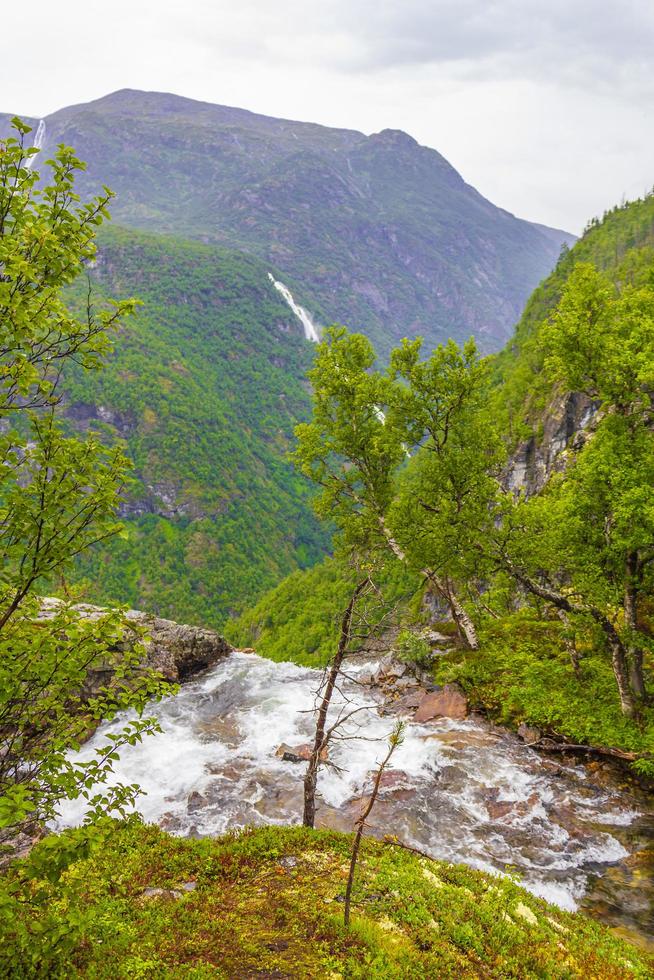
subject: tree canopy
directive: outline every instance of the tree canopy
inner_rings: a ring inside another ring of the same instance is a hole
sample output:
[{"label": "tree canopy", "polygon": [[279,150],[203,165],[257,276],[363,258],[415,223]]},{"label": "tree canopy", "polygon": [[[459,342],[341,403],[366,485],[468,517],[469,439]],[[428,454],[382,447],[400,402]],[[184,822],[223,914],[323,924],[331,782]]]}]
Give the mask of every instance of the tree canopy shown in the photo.
[{"label": "tree canopy", "polygon": [[[121,744],[135,740],[154,727],[152,721],[138,716],[107,742],[89,762],[75,761],[69,753],[99,720],[131,706],[140,714],[147,700],[161,691],[158,680],[142,672],[137,680],[129,673],[143,655],[138,642],[125,650],[127,624],[120,610],[81,616],[65,579],[76,557],[95,544],[121,532],[115,514],[128,474],[128,462],[119,447],[106,447],[96,433],[71,437],[62,419],[61,376],[71,361],[90,371],[99,369],[117,324],[134,309],[134,301],[111,302],[96,310],[89,293],[84,316],[72,316],[62,298],[62,289],[80,274],[95,255],[94,236],[106,217],[110,191],[84,204],[75,193],[75,177],[84,167],[69,147],[60,146],[43,175],[32,166],[37,149],[28,146],[30,127],[15,118],[13,135],[0,145],[0,527],[0,839],[14,847],[21,834],[37,835],[65,799],[85,797],[89,827],[110,810],[122,811],[135,795],[136,787],[100,786],[106,780]],[[90,670],[101,667],[112,679],[92,690],[86,688]],[[57,589],[62,600],[45,604],[43,594]],[[58,855],[51,849],[52,874],[57,873]],[[12,896],[2,893],[2,904],[11,908]]]}]

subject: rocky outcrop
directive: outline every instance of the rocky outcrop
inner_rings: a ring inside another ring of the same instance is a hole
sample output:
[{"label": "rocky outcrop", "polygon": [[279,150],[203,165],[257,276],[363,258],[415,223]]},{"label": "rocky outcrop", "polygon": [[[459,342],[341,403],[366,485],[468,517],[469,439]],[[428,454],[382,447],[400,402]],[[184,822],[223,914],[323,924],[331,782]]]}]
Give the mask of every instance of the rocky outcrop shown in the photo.
[{"label": "rocky outcrop", "polygon": [[[181,682],[212,666],[231,653],[233,648],[223,637],[214,631],[206,628],[182,624],[134,610],[126,612],[126,621],[134,626],[133,631],[128,627],[122,644],[111,652],[104,662],[94,665],[89,671],[82,693],[82,700],[92,696],[111,680],[122,650],[129,649],[138,639],[144,644],[145,656],[140,668],[155,670],[171,683]],[[80,603],[76,608],[81,618],[91,620],[100,618],[106,611],[100,607]],[[47,619],[55,615],[61,604],[59,599],[45,598],[42,604],[41,619]]]},{"label": "rocky outcrop", "polygon": [[133,413],[119,411],[111,407],[87,402],[80,401],[65,404],[64,409],[67,418],[71,420],[80,431],[84,432],[96,428],[100,425],[110,426],[123,438],[127,438],[136,428],[136,419]]},{"label": "rocky outcrop", "polygon": [[414,721],[422,723],[442,717],[460,720],[465,719],[469,713],[468,702],[464,693],[457,685],[447,684],[442,689],[426,694],[420,702],[414,716]]},{"label": "rocky outcrop", "polygon": [[136,611],[129,611],[127,618],[146,631],[147,639],[145,644],[147,664],[172,682],[183,681],[212,666],[232,652],[232,648],[222,636],[212,630],[197,626],[185,625]]},{"label": "rocky outcrop", "polygon": [[541,432],[520,443],[514,452],[505,471],[503,483],[508,490],[523,491],[528,497],[541,491],[553,473],[562,471],[571,451],[578,451],[584,444],[592,430],[592,424],[599,406],[586,395],[573,392],[555,398],[546,411]]},{"label": "rocky outcrop", "polygon": [[[458,685],[447,684],[443,687],[436,685],[428,671],[398,660],[391,651],[380,660],[374,671],[360,672],[357,676],[358,682],[372,687],[383,697],[382,713],[413,718],[418,724],[444,717],[461,720],[468,716],[469,708],[466,696]],[[438,637],[438,642],[451,644],[451,639],[440,634],[430,632],[429,637]],[[438,653],[445,652],[436,647]]]}]

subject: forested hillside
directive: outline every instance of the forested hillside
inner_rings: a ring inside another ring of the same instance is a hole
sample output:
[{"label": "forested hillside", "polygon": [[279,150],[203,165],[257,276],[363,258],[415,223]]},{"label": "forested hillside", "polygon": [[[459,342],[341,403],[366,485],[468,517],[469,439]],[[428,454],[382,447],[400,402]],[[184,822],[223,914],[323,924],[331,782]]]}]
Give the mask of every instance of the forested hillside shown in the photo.
[{"label": "forested hillside", "polygon": [[[104,295],[139,296],[141,304],[115,337],[114,350],[102,372],[68,371],[65,380],[66,415],[76,429],[98,428],[107,440],[125,439],[134,470],[124,504],[125,534],[82,559],[77,572],[90,600],[123,602],[186,621],[219,626],[230,612],[238,612],[294,568],[312,565],[325,551],[329,534],[318,526],[307,500],[307,485],[284,458],[292,445],[293,426],[310,412],[305,375],[313,349],[302,336],[302,327],[267,278],[268,266],[232,250],[114,228],[103,232],[95,265],[89,270],[93,305],[101,308]],[[73,308],[85,308],[88,284],[83,276],[67,293]]]},{"label": "forested hillside", "polygon": [[[615,207],[600,219],[590,221],[581,239],[570,249],[564,249],[555,269],[531,295],[511,340],[501,352],[488,359],[493,387],[492,403],[513,452],[518,438],[536,434],[542,439],[545,408],[550,406],[555,391],[542,372],[546,348],[542,341],[542,330],[559,301],[571,270],[580,262],[591,262],[616,281],[637,275],[643,279],[654,278],[654,193],[644,198]],[[294,594],[298,603],[307,590],[302,583],[304,574],[296,574],[267,596],[236,625],[231,627],[233,634],[243,641],[256,635],[261,637],[260,649],[266,652],[272,613],[271,596]],[[331,562],[327,561],[305,574],[311,578],[311,596],[324,596],[325,608],[329,591],[320,584],[334,581],[336,574]],[[293,642],[290,648],[291,656],[300,651]],[[329,621],[333,624],[337,607],[333,606]]]},{"label": "forested hillside", "polygon": [[542,419],[546,399],[551,392],[546,383],[538,384],[545,352],[541,342],[541,328],[558,301],[572,269],[577,262],[589,262],[606,273],[615,281],[632,278],[641,270],[647,272],[654,264],[654,193],[641,199],[623,204],[605,213],[601,220],[596,218],[589,222],[583,235],[572,249],[564,248],[555,269],[533,292],[517,325],[512,339],[493,361],[493,370],[497,388],[496,407],[505,417],[505,426],[516,436],[535,430]]},{"label": "forested hillside", "polygon": [[[424,335],[429,344],[476,335],[483,351],[497,350],[508,337],[530,292],[555,264],[562,242],[572,243],[573,235],[520,220],[479,195],[437,151],[420,145],[406,133],[388,129],[368,137],[359,132],[273,118],[165,94],[125,89],[90,103],[62,109],[45,119],[44,154],[61,141],[73,146],[89,167],[78,181],[83,195],[98,192],[105,183],[117,194],[111,213],[120,224],[230,245],[258,256],[297,283],[299,301],[326,324],[340,321],[371,336],[382,356],[403,336]],[[0,136],[4,135],[10,117],[0,115]]]},{"label": "forested hillside", "polygon": [[[451,620],[460,636],[459,653],[441,653],[432,665],[438,680],[462,682],[474,702],[509,722],[527,722],[556,737],[616,748],[642,772],[653,773],[654,725],[649,697],[654,643],[651,626],[654,455],[651,398],[654,352],[654,196],[615,209],[594,223],[530,300],[513,342],[498,358],[481,359],[471,344],[460,350],[454,343],[430,353],[407,341],[392,353],[388,372],[373,369],[374,353],[365,337],[334,330],[320,347],[311,376],[314,390],[313,422],[298,427],[297,465],[320,489],[318,513],[337,522],[339,551],[348,561],[384,561],[422,579],[424,595],[439,600],[399,612],[399,622],[414,626],[420,659],[430,658],[429,647],[421,639],[424,629]],[[349,589],[331,562],[291,577],[231,627],[233,638],[274,656],[285,644],[289,657],[306,657],[308,638],[318,663],[334,645],[337,614]],[[315,628],[309,634],[297,627],[310,604]]]}]

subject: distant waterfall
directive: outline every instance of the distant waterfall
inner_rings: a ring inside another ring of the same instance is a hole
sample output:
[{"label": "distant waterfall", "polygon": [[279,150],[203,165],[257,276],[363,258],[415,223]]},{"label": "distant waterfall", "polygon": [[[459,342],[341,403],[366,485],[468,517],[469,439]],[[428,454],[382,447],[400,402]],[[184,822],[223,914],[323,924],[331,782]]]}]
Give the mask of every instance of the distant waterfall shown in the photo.
[{"label": "distant waterfall", "polygon": [[303,326],[306,339],[316,343],[320,341],[318,329],[313,322],[309,314],[303,307],[296,303],[289,289],[282,283],[276,280],[272,274],[268,272],[268,276],[275,289],[280,293],[296,317],[300,320]]},{"label": "distant waterfall", "polygon": [[[42,148],[45,139],[46,129],[45,121],[42,118],[39,122],[33,142],[34,147],[39,150]],[[26,169],[31,169],[36,159],[36,155],[32,155],[28,159],[25,164]]]}]

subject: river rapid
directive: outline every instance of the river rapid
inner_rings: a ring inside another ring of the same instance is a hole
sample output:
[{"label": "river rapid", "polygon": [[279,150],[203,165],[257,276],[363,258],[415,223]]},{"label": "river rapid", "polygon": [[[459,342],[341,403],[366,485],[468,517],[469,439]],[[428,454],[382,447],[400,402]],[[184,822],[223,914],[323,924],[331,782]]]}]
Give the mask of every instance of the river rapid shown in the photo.
[{"label": "river rapid", "polygon": [[[583,908],[613,926],[646,938],[654,935],[652,865],[654,850],[654,810],[646,797],[626,788],[617,777],[577,764],[542,757],[511,734],[475,717],[460,721],[442,719],[424,724],[407,723],[404,740],[396,751],[368,825],[370,834],[390,834],[443,860],[466,863],[480,869],[514,873],[529,890],[566,909]],[[277,663],[237,651],[196,680],[185,684],[177,695],[151,707],[164,731],[134,746],[125,746],[115,767],[114,781],[139,784],[144,792],[136,806],[145,819],[179,835],[213,836],[244,825],[298,823],[301,817],[304,765],[284,760],[275,752],[282,743],[295,747],[312,739],[313,705],[322,673],[288,663]],[[330,718],[360,708],[346,725],[319,776],[318,825],[351,831],[371,782],[370,772],[385,753],[394,719],[384,716],[374,693],[356,679],[369,665],[353,667],[334,702]],[[77,756],[88,757],[125,719],[103,724]],[[63,807],[58,826],[77,824],[84,815],[78,800]]]}]

